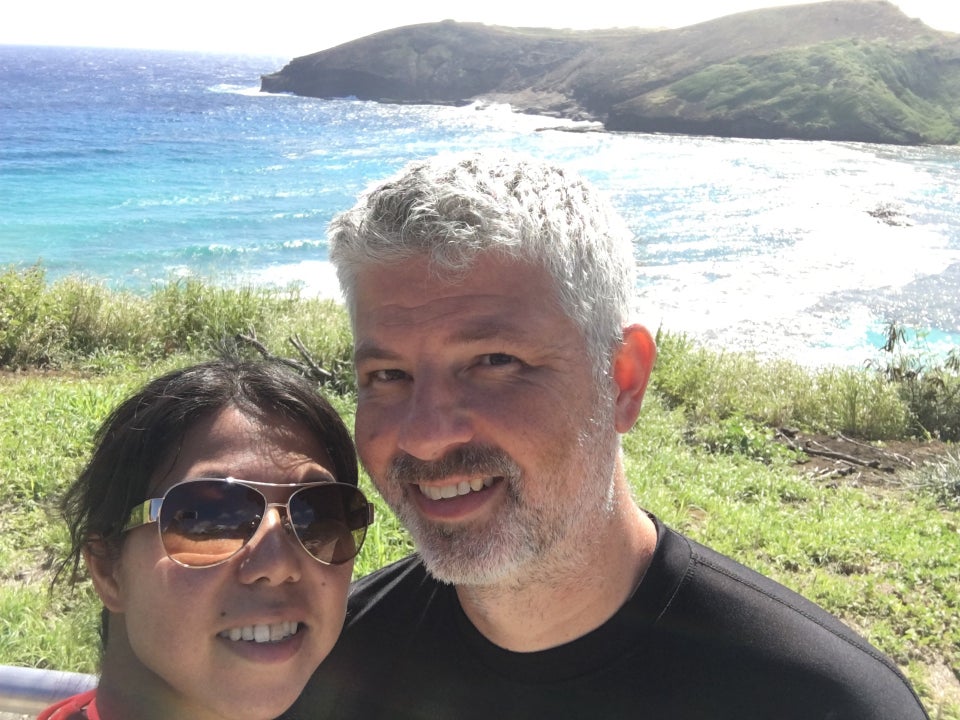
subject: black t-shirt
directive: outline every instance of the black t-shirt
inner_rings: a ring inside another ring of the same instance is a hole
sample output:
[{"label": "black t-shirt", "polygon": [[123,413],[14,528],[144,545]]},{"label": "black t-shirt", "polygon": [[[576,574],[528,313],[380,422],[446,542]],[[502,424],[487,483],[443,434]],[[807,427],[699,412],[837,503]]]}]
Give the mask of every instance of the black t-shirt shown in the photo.
[{"label": "black t-shirt", "polygon": [[667,720],[929,720],[913,691],[892,662],[830,614],[788,589],[658,523],[658,545],[651,564],[634,594],[606,624],[572,642],[540,652],[518,653],[505,650],[486,640],[467,619],[452,587],[434,581],[414,555],[358,580],[353,589],[343,636],[285,719],[316,720],[323,718],[501,720],[545,718],[653,718]]}]

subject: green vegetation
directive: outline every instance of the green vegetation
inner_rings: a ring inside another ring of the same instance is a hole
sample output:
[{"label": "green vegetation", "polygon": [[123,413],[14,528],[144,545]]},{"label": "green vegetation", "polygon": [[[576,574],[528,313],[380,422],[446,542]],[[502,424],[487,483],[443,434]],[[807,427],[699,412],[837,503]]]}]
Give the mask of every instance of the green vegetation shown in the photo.
[{"label": "green vegetation", "polygon": [[253,289],[249,287],[225,288],[194,278],[176,280],[156,287],[147,296],[109,289],[103,284],[72,277],[48,284],[42,266],[22,268],[11,266],[0,272],[0,368],[11,370],[38,369],[62,369],[98,372],[127,369],[180,356],[204,357],[241,335],[264,344],[278,353],[294,339],[315,351],[314,360],[349,381],[351,337],[341,309],[333,301],[302,297],[295,286],[284,290]]},{"label": "green vegetation", "polygon": [[[790,426],[810,432],[847,434],[868,441],[937,438],[956,440],[960,405],[956,364],[905,350],[904,332],[893,327],[884,366],[810,371],[787,362],[769,362],[747,355],[711,352],[680,335],[658,333],[660,356],[640,422],[623,440],[627,469],[640,503],[671,525],[777,579],[830,609],[894,659],[913,681],[934,719],[960,720],[960,514],[960,455],[953,449],[898,483],[872,485],[800,475],[794,463],[797,453],[777,441],[774,428]],[[255,355],[254,339],[271,353],[303,361],[307,355],[334,374],[324,389],[351,424],[355,397],[350,368],[350,327],[341,307],[287,290],[220,288],[199,280],[177,280],[139,297],[76,278],[48,284],[40,268],[10,269],[0,275],[0,494],[0,663],[96,672],[98,605],[89,587],[49,589],[57,560],[65,553],[66,534],[55,514],[56,500],[86,458],[94,430],[114,404],[151,375],[212,355],[226,342],[236,342]],[[380,513],[356,568],[361,575],[410,551],[409,538],[364,478]],[[306,356],[290,341],[299,338]]]},{"label": "green vegetation", "polygon": [[653,107],[668,108],[678,116],[752,124],[789,137],[851,139],[904,144],[956,144],[960,139],[960,112],[949,98],[956,97],[958,78],[941,71],[935,47],[913,49],[900,45],[845,39],[760,55],[747,55],[701,69],[651,93],[647,99]]},{"label": "green vegetation", "polygon": [[932,358],[932,354],[926,349],[923,337],[916,337],[914,345],[920,348],[909,351],[910,341],[908,330],[891,324],[887,332],[887,341],[882,349],[887,353],[887,362],[877,366],[878,374],[895,385],[910,411],[910,430],[913,435],[923,437],[935,436],[942,439],[953,441],[960,441],[960,348],[954,348],[941,360]]}]

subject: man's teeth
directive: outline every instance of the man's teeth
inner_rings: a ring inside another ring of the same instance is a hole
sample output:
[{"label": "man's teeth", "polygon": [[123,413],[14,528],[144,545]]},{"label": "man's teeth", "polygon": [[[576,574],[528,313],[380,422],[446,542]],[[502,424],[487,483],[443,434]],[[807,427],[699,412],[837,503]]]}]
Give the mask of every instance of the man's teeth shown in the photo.
[{"label": "man's teeth", "polygon": [[465,495],[471,492],[479,491],[486,487],[490,487],[494,482],[494,478],[488,477],[486,478],[478,478],[468,481],[462,481],[456,485],[436,486],[419,485],[420,492],[431,500],[440,500]]},{"label": "man's teeth", "polygon": [[297,632],[299,625],[298,621],[286,621],[281,623],[248,625],[223,631],[218,636],[235,641],[251,641],[259,643],[276,642],[283,640]]}]

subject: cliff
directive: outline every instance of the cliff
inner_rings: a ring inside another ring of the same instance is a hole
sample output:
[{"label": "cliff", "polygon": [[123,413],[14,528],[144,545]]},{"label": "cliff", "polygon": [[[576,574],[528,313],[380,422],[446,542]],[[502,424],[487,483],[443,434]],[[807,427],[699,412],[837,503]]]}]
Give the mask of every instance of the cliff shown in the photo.
[{"label": "cliff", "polygon": [[483,100],[506,102],[519,111],[564,118],[598,120],[607,130],[704,134],[736,137],[841,140],[902,144],[955,144],[960,142],[960,35],[936,31],[906,16],[887,0],[835,0],[751,11],[673,30],[620,29],[585,31],[503,27],[448,21],[404,27],[382,32],[291,61],[279,71],[262,77],[261,90],[325,98],[348,97],[391,103],[462,104]]}]

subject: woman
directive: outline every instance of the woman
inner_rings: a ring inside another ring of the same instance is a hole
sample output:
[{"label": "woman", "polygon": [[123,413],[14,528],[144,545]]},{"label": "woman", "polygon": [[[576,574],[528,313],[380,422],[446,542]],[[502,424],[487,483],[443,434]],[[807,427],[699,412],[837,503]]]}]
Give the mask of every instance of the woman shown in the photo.
[{"label": "woman", "polygon": [[103,603],[103,652],[99,688],[54,705],[39,716],[42,720],[120,720],[162,718],[272,718],[286,710],[335,643],[342,626],[353,563],[372,518],[372,507],[357,487],[357,462],[350,435],[335,411],[307,381],[275,361],[218,360],[179,370],[154,380],[115,409],[98,432],[92,458],[64,497],[63,510],[71,531],[72,551],[65,565],[76,582],[82,559]]}]

